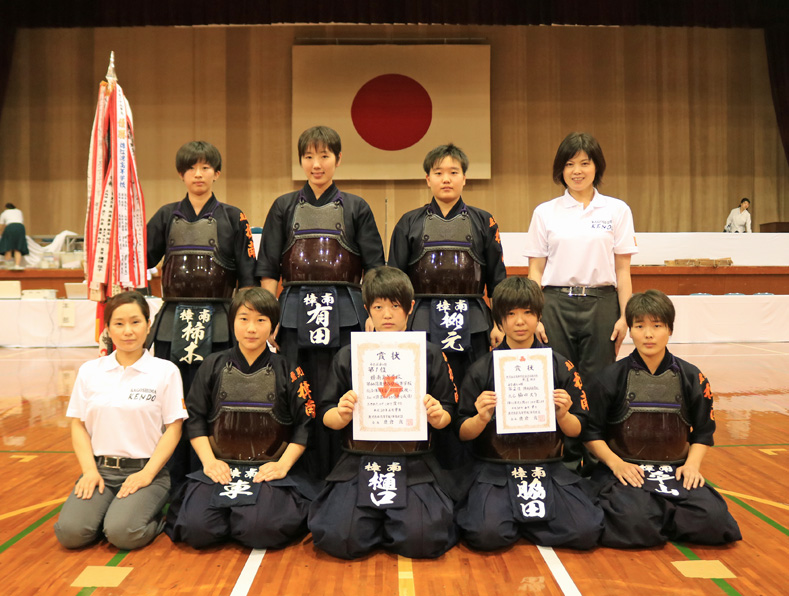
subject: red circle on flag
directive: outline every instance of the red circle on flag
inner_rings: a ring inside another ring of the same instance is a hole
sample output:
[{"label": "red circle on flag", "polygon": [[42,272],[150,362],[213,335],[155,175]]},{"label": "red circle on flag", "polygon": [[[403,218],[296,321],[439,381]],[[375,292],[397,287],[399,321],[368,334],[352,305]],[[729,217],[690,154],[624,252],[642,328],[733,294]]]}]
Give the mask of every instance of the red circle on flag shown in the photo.
[{"label": "red circle on flag", "polygon": [[422,139],[428,130],[432,121],[432,102],[428,93],[422,85],[410,77],[397,74],[385,74],[372,79],[363,85],[355,95],[351,108],[351,118],[356,131],[367,143],[381,150],[396,151],[410,147]]}]

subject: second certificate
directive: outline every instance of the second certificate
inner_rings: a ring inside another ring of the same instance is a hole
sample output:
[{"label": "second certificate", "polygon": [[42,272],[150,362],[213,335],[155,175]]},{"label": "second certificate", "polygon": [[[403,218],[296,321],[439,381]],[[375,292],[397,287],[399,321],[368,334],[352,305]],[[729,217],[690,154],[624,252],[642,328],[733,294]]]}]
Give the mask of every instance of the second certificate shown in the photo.
[{"label": "second certificate", "polygon": [[496,429],[498,434],[545,432],[555,431],[555,415],[553,397],[553,367],[552,350],[548,348],[535,349],[493,350],[494,366],[494,386],[497,397],[496,408]]}]

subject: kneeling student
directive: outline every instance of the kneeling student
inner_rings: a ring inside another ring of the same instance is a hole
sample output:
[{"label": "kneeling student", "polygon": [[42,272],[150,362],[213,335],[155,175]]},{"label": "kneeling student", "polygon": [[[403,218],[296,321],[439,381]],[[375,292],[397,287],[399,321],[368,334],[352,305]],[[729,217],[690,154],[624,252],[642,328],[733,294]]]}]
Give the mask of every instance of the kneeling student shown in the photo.
[{"label": "kneeling student", "polygon": [[[589,549],[596,546],[602,529],[603,515],[584,490],[586,481],[566,468],[561,462],[564,436],[579,437],[589,412],[580,376],[572,363],[563,356],[553,351],[554,398],[557,428],[555,432],[498,434],[496,430],[495,411],[498,397],[495,392],[493,353],[487,354],[475,362],[468,371],[461,389],[456,423],[461,441],[472,441],[472,451],[479,460],[468,496],[458,508],[457,522],[461,529],[463,539],[472,547],[482,550],[492,550],[508,546],[523,537],[538,545]],[[544,302],[541,289],[533,280],[510,276],[496,287],[492,298],[494,322],[504,333],[505,339],[496,350],[545,348],[534,336]]]},{"label": "kneeling student", "polygon": [[188,422],[187,431],[194,449],[203,464],[203,471],[189,474],[172,533],[173,541],[183,541],[198,549],[231,539],[251,548],[279,548],[307,534],[307,508],[319,489],[298,467],[297,462],[305,450],[314,416],[314,406],[309,387],[300,369],[292,370],[283,356],[270,352],[267,341],[279,318],[279,306],[275,296],[261,288],[247,288],[237,292],[231,304],[230,316],[238,346],[225,351],[211,354],[201,366],[187,398]]},{"label": "kneeling student", "polygon": [[589,450],[602,462],[592,476],[606,518],[601,544],[613,547],[650,547],[674,540],[708,544],[723,544],[741,539],[740,530],[719,493],[707,485],[700,471],[701,460],[712,443],[715,427],[712,392],[709,382],[697,367],[672,355],[666,347],[673,330],[675,310],[669,298],[657,289],[631,296],[624,314],[636,349],[629,356],[602,370],[589,385],[590,421],[583,437]]},{"label": "kneeling student", "polygon": [[[351,425],[358,396],[352,389],[351,348],[346,345],[335,357],[318,408],[318,416],[328,428],[344,431],[344,454],[327,478],[329,484],[310,507],[309,526],[316,546],[337,557],[351,559],[363,556],[376,548],[383,548],[400,555],[413,558],[432,558],[440,556],[457,542],[457,531],[453,521],[453,502],[438,483],[442,473],[430,450],[429,441],[361,441],[352,438]],[[406,274],[394,268],[380,267],[367,274],[362,285],[363,301],[377,332],[405,331],[414,296],[413,288]],[[404,470],[406,477],[405,503],[398,503],[386,508],[369,503],[360,506],[356,500],[367,485],[360,482],[364,455],[405,460]],[[429,426],[439,430],[450,424],[456,393],[447,363],[438,347],[427,342],[427,392],[424,401]]]}]

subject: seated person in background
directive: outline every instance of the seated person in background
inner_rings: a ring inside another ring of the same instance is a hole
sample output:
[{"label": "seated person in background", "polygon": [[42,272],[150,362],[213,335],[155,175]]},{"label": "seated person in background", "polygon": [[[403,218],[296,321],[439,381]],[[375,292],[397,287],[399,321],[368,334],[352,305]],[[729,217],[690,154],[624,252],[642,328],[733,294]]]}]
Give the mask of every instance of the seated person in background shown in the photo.
[{"label": "seated person in background", "polygon": [[[588,482],[567,469],[561,461],[564,436],[578,437],[587,418],[588,407],[580,376],[572,363],[554,350],[552,356],[557,430],[553,432],[497,434],[495,416],[498,397],[495,392],[493,354],[486,354],[471,366],[461,389],[456,423],[461,441],[472,441],[472,449],[478,460],[474,478],[467,497],[458,508],[457,521],[464,539],[473,549],[492,550],[508,546],[523,537],[538,545],[589,549],[596,546],[602,529],[603,515],[587,494]],[[542,292],[536,281],[521,277],[510,277],[500,283],[493,294],[492,309],[495,322],[506,338],[496,350],[546,348],[534,335],[544,303]],[[536,495],[531,499],[524,498],[524,491]]]},{"label": "seated person in background", "polygon": [[150,325],[148,304],[139,292],[129,291],[115,295],[107,301],[104,312],[105,323],[116,350],[111,354],[81,365],[66,412],[71,421],[72,442],[82,473],[63,507],[54,529],[57,539],[65,548],[80,548],[105,537],[118,549],[132,550],[149,544],[163,528],[162,509],[169,498],[170,476],[164,466],[181,437],[182,422],[187,416],[183,401],[181,377],[175,364],[152,356],[144,347]]},{"label": "seated person in background", "polygon": [[583,437],[587,447],[601,462],[592,477],[606,518],[601,543],[613,547],[651,547],[672,540],[709,544],[723,544],[741,539],[740,530],[719,493],[706,484],[700,470],[702,459],[713,442],[715,427],[712,391],[708,380],[695,366],[672,355],[666,347],[673,328],[675,309],[669,298],[659,290],[632,295],[626,306],[626,320],[636,349],[627,357],[602,370],[587,386],[590,408],[590,420]]},{"label": "seated person in background", "polygon": [[[457,531],[453,521],[453,502],[436,480],[442,473],[430,450],[430,442],[360,441],[352,438],[352,421],[358,394],[352,390],[351,347],[347,346],[339,351],[332,364],[327,383],[318,406],[318,416],[328,428],[344,431],[344,454],[326,480],[329,484],[312,504],[309,516],[309,526],[317,547],[339,558],[350,559],[364,556],[376,548],[383,548],[400,555],[415,558],[432,558],[440,556],[457,542]],[[381,267],[366,274],[362,286],[363,301],[377,332],[405,331],[409,313],[413,305],[413,286],[404,272],[390,267]],[[370,489],[359,481],[363,455],[405,458],[406,492],[405,503],[388,508],[356,504],[361,490]],[[427,394],[424,398],[428,425],[439,430],[450,424],[456,393],[445,358],[437,346],[427,343]]]},{"label": "seated person in background", "polygon": [[300,369],[292,370],[283,357],[270,351],[266,343],[279,320],[279,306],[275,296],[259,287],[238,290],[231,304],[230,314],[238,346],[209,356],[200,368],[187,398],[187,408],[190,414],[187,430],[192,445],[203,465],[203,471],[189,474],[182,503],[174,505],[176,516],[172,537],[176,541],[184,541],[197,549],[232,539],[252,548],[279,548],[307,534],[307,507],[320,488],[299,470],[298,460],[305,450],[314,417],[314,407],[307,384]]},{"label": "seated person in background", "polygon": [[750,206],[750,200],[747,198],[743,198],[740,202],[739,207],[735,207],[729,214],[724,230],[725,232],[734,233],[751,233],[751,216],[748,210]]}]

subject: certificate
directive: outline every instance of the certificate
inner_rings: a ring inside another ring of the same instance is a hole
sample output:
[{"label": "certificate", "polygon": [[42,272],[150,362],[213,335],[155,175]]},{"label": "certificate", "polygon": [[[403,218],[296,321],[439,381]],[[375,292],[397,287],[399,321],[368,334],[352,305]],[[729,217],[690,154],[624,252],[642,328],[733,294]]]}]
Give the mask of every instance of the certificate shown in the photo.
[{"label": "certificate", "polygon": [[496,429],[498,434],[550,432],[556,429],[553,393],[553,369],[552,350],[548,348],[533,349],[493,350],[494,386],[497,397],[495,414],[496,418]]},{"label": "certificate", "polygon": [[353,417],[353,438],[357,440],[392,441],[422,441],[428,438],[426,409],[423,402],[427,390],[426,369],[426,332],[353,332],[351,336],[352,387],[358,396]]}]

